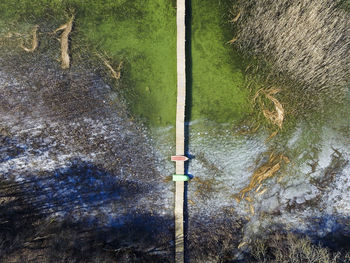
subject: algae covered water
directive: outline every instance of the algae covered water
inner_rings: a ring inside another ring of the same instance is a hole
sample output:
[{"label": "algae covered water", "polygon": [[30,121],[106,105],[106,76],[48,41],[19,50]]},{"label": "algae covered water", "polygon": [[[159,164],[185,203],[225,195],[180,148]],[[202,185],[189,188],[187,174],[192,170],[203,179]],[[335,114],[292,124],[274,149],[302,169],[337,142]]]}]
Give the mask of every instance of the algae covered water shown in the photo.
[{"label": "algae covered water", "polygon": [[[151,125],[164,126],[173,124],[175,119],[176,87],[176,7],[174,1],[149,1],[111,1],[103,3],[88,1],[53,1],[45,3],[41,1],[21,1],[20,7],[9,1],[2,2],[3,23],[7,22],[7,28],[14,24],[20,27],[31,28],[27,23],[52,24],[52,21],[62,22],[69,12],[75,12],[74,30],[70,40],[72,44],[77,49],[72,50],[72,57],[79,56],[79,52],[92,52],[97,51],[107,55],[115,63],[123,62],[123,85],[119,88],[127,99],[130,109],[135,115]],[[247,91],[243,89],[244,81],[239,58],[227,43],[230,39],[228,18],[226,10],[230,8],[229,1],[220,1],[216,3],[209,1],[191,1],[192,10],[188,21],[191,32],[188,36],[188,85],[192,92],[189,97],[192,119],[205,118],[222,122],[229,122],[233,120],[239,120],[247,110]],[[81,51],[80,46],[88,45],[88,50]]]},{"label": "algae covered water", "polygon": [[219,2],[191,0],[191,20],[189,25],[191,34],[190,44],[191,52],[190,56],[191,62],[190,74],[192,75],[190,84],[192,105],[190,105],[192,114],[191,119],[205,119],[222,123],[240,120],[249,111],[248,100],[248,90],[244,88],[244,67],[242,59],[238,54],[234,52],[228,41],[233,38],[229,22],[229,17],[226,12],[231,9],[231,1],[217,1]]}]

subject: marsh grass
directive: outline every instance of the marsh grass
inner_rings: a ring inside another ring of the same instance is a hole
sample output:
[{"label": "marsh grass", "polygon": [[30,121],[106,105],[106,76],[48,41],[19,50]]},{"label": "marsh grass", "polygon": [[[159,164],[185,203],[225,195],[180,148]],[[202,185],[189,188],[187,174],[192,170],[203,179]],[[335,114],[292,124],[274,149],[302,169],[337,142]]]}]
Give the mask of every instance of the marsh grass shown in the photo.
[{"label": "marsh grass", "polygon": [[247,58],[241,61],[244,65],[245,81],[245,87],[249,92],[249,97],[250,113],[238,124],[238,133],[245,135],[254,134],[258,131],[264,130],[270,135],[266,138],[266,142],[273,141],[273,137],[280,138],[284,138],[302,121],[313,122],[316,118],[318,121],[317,125],[324,123],[330,118],[330,113],[342,108],[345,102],[343,90],[336,91],[331,97],[326,93],[316,91],[308,87],[307,83],[293,79],[285,72],[276,71],[271,63],[263,55],[253,56],[249,53],[243,52],[243,56]]},{"label": "marsh grass", "polygon": [[330,251],[329,249],[317,244],[313,244],[309,238],[290,233],[288,234],[282,234],[276,233],[267,239],[255,239],[250,245],[252,259],[248,262],[271,263],[332,263],[349,262],[348,259],[349,254],[345,253],[335,252]]},{"label": "marsh grass", "polygon": [[189,230],[189,252],[190,250],[189,258],[191,262],[234,262],[237,251],[238,240],[242,239],[242,231],[240,231],[243,225],[243,221],[237,217],[235,213],[230,209],[226,209],[223,213],[229,216],[229,218],[224,216],[221,214],[217,214],[211,217],[205,222],[199,222],[201,221],[193,217],[191,227]]},{"label": "marsh grass", "polygon": [[292,1],[284,0],[274,1],[270,0],[260,1],[250,1],[240,0],[237,5],[242,11],[242,16],[237,25],[237,30],[240,36],[237,42],[238,47],[254,55],[261,54],[270,61],[276,71],[284,71],[289,73],[293,79],[307,84],[309,88],[319,92],[322,91],[330,96],[339,92],[339,88],[349,81],[349,44],[350,34],[349,20],[350,14],[337,6],[347,3],[342,1],[323,0],[319,1]]},{"label": "marsh grass", "polygon": [[350,1],[348,0],[341,0],[340,2],[339,0],[338,7],[343,9],[348,12],[350,11]]},{"label": "marsh grass", "polygon": [[207,179],[202,179],[198,177],[196,177],[192,180],[195,185],[196,185],[196,189],[194,192],[195,197],[200,199],[203,200],[208,199],[213,195],[215,195],[215,193],[220,192],[220,189],[218,189],[218,182],[215,178]]},{"label": "marsh grass", "polygon": [[[322,122],[330,108],[334,109],[344,102],[344,96],[349,78],[350,61],[349,56],[349,14],[344,7],[348,4],[348,1],[335,1],[323,0],[316,3],[309,1],[295,2],[286,0],[276,1],[250,1],[240,0],[233,3],[230,10],[231,15],[228,20],[232,26],[232,35],[235,41],[231,47],[245,56],[243,62],[245,69],[246,87],[250,92],[250,99],[260,90],[268,90],[274,87],[280,90],[276,98],[283,107],[285,116],[282,129],[277,133],[282,135],[292,129],[301,120],[310,120],[317,119]],[[245,121],[250,131],[255,131],[256,127],[267,129],[271,135],[277,130],[265,120],[264,116],[271,120],[272,114],[264,114],[263,105],[269,105],[271,110],[273,106],[266,97],[262,96],[257,104],[252,106],[252,117],[255,121]]]}]

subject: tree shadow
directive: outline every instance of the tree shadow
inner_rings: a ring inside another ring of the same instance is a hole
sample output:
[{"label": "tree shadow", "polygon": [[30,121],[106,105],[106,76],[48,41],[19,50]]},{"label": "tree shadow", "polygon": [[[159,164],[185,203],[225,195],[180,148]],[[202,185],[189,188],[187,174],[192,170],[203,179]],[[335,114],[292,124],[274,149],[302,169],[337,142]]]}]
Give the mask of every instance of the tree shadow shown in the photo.
[{"label": "tree shadow", "polygon": [[[108,262],[168,262],[173,248],[172,235],[173,220],[168,216],[161,216],[132,206],[139,200],[143,198],[144,194],[153,190],[149,186],[128,181],[121,181],[114,176],[88,162],[77,160],[71,167],[59,169],[45,175],[36,176],[20,182],[15,182],[2,179],[0,185],[0,262],[68,262]],[[100,214],[104,207],[111,207],[107,212],[108,216]],[[44,260],[38,260],[39,254]]]},{"label": "tree shadow", "polygon": [[307,231],[302,231],[294,230],[298,233],[304,234],[310,237],[314,243],[318,243],[325,247],[329,248],[332,251],[350,251],[350,217],[340,214],[324,214],[320,216],[310,217],[308,221],[309,226]]},{"label": "tree shadow", "polygon": [[4,136],[0,134],[0,146],[1,144],[0,153],[0,163],[10,160],[17,157],[25,151],[25,146],[23,145],[19,145],[17,141],[14,139],[7,137],[9,136]]}]

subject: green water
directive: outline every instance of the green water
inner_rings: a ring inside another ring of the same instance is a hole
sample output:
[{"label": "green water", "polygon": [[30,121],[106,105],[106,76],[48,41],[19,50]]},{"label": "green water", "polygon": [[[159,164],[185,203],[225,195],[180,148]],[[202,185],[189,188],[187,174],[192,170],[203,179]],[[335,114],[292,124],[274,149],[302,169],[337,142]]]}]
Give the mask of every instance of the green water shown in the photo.
[{"label": "green water", "polygon": [[125,8],[125,14],[121,17],[112,13],[106,18],[102,14],[100,22],[92,21],[89,17],[84,17],[84,34],[93,45],[98,45],[98,49],[105,52],[114,58],[125,61],[124,77],[123,82],[124,93],[129,103],[132,112],[137,116],[154,125],[166,125],[171,124],[175,117],[176,97],[176,25],[175,18],[176,10],[170,1],[155,0],[151,1],[139,0],[133,2],[132,7],[129,2],[124,4]]},{"label": "green water", "polygon": [[[0,3],[1,16],[3,21],[14,24],[23,25],[27,23],[38,23],[39,25],[55,21],[63,23],[72,12],[76,14],[74,30],[71,35],[71,41],[73,45],[78,46],[83,43],[93,50],[106,53],[113,65],[122,60],[124,64],[122,85],[118,86],[126,98],[133,114],[153,126],[165,126],[174,123],[176,103],[176,14],[175,1],[167,0],[136,0],[130,1],[122,0],[88,1],[76,0],[23,0],[19,1],[5,0]],[[191,51],[188,68],[190,94],[189,98],[190,112],[191,119],[207,119],[219,122],[229,122],[240,120],[248,110],[247,92],[243,87],[244,83],[240,65],[240,59],[226,42],[231,38],[227,15],[230,6],[228,1],[192,0],[190,13],[192,13],[190,46]]]},{"label": "green water", "polygon": [[248,91],[243,88],[244,82],[242,72],[240,67],[241,61],[239,57],[227,43],[233,36],[229,28],[227,13],[230,8],[229,1],[192,0],[192,37],[191,41],[192,57],[192,72],[193,80],[192,97],[193,101],[192,108],[192,119],[205,118],[219,122],[228,122],[241,119],[248,110],[248,103],[247,101]]}]

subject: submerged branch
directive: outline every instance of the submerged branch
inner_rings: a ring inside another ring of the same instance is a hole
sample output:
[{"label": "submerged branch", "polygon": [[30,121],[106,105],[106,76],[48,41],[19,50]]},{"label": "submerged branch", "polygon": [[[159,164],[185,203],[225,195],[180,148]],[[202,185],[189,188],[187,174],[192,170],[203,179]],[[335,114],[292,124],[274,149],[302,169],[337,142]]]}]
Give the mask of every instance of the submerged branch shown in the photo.
[{"label": "submerged branch", "polygon": [[104,58],[101,54],[97,53],[96,53],[98,57],[102,60],[106,67],[110,70],[111,74],[114,79],[119,80],[121,76],[121,70],[123,65],[123,61],[120,62],[117,68],[117,71],[113,69],[113,68],[108,60]]},{"label": "submerged branch", "polygon": [[246,193],[247,193],[256,188],[256,191],[258,195],[260,195],[265,192],[267,188],[263,189],[260,193],[259,191],[262,185],[263,181],[264,181],[274,176],[280,169],[283,162],[287,164],[289,163],[289,161],[288,157],[287,157],[282,154],[276,156],[274,153],[271,153],[268,161],[255,170],[251,179],[250,180],[249,185],[244,188],[240,191],[238,195],[234,195],[233,197],[239,202],[241,200],[245,198]]},{"label": "submerged branch", "polygon": [[72,29],[74,17],[74,15],[72,15],[71,19],[65,24],[56,29],[53,33],[57,33],[59,31],[63,30],[61,37],[59,40],[61,44],[61,58],[62,66],[61,64],[62,69],[66,69],[70,67],[70,59],[68,51],[69,49],[69,35]]},{"label": "submerged branch", "polygon": [[37,25],[35,25],[32,31],[32,44],[31,48],[28,48],[24,46],[23,39],[21,42],[20,46],[24,51],[29,52],[34,52],[38,46],[38,40],[37,33],[39,26]]}]

